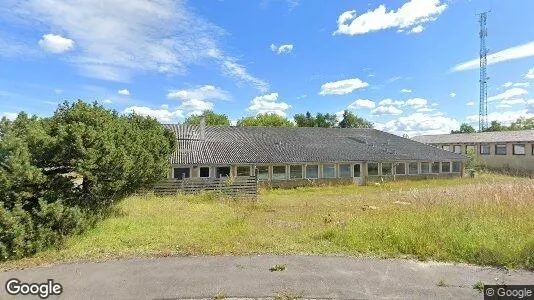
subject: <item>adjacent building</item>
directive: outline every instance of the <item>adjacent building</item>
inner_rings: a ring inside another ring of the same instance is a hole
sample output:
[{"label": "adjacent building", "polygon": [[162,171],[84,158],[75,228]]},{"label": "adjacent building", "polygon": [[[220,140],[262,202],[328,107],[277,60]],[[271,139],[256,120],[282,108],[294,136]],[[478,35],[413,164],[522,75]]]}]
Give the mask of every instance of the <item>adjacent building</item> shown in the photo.
[{"label": "adjacent building", "polygon": [[349,181],[360,184],[370,179],[393,176],[406,178],[446,176],[461,176],[463,171],[464,155],[441,149],[374,129],[334,128],[243,127],[187,125],[166,124],[165,126],[175,133],[179,149],[171,156],[171,168],[168,173],[169,178],[180,179],[194,177],[257,176],[258,180],[282,184],[290,182],[296,185],[300,182],[335,181]]},{"label": "adjacent building", "polygon": [[424,143],[455,153],[464,154],[470,151],[474,152],[485,163],[488,168],[493,169],[523,173],[534,174],[534,130],[525,130],[521,131],[513,131],[491,132],[455,134],[431,135],[415,136],[413,140]]}]

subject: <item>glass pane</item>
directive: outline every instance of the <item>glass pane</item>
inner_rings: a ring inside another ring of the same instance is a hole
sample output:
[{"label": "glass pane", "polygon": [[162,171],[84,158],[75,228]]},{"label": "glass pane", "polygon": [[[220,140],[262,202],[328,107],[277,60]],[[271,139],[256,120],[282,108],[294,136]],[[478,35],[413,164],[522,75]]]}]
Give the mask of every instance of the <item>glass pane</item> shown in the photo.
[{"label": "glass pane", "polygon": [[210,168],[208,167],[200,167],[199,173],[200,177],[209,177],[210,173]]},{"label": "glass pane", "polygon": [[268,180],[269,178],[269,170],[268,166],[258,166],[257,169],[257,176],[258,180]]},{"label": "glass pane", "polygon": [[406,173],[406,168],[405,163],[398,163],[396,166],[395,170],[396,174],[401,175],[405,175]]},{"label": "glass pane", "polygon": [[416,162],[413,162],[409,163],[409,174],[416,175],[414,174],[418,174],[418,163]]},{"label": "glass pane", "polygon": [[353,168],[354,170],[354,175],[352,176],[357,177],[361,177],[361,165],[359,164],[355,164]]},{"label": "glass pane", "polygon": [[481,145],[480,148],[480,154],[489,154],[490,152],[490,147],[487,145]]},{"label": "glass pane", "polygon": [[306,167],[306,178],[318,178],[318,165],[309,165],[307,166]]},{"label": "glass pane", "polygon": [[449,173],[450,171],[450,162],[442,162],[442,172],[445,173]]},{"label": "glass pane", "polygon": [[377,176],[379,172],[378,171],[378,163],[368,163],[368,175],[371,176]]},{"label": "glass pane", "polygon": [[275,180],[285,180],[286,178],[286,167],[284,166],[273,166],[273,170],[272,179]]},{"label": "glass pane", "polygon": [[525,153],[525,145],[523,144],[517,144],[513,146],[514,148],[514,154],[517,155],[524,155]]},{"label": "glass pane", "polygon": [[237,176],[250,176],[250,167],[248,166],[238,166],[237,169]]},{"label": "glass pane", "polygon": [[382,173],[381,173],[383,176],[392,175],[392,164],[390,163],[382,163]]},{"label": "glass pane", "polygon": [[454,148],[454,152],[457,153],[461,153],[461,146],[459,145],[455,145]]},{"label": "glass pane", "polygon": [[506,155],[506,145],[496,145],[495,148],[495,154],[498,155]]},{"label": "glass pane", "polygon": [[323,165],[323,178],[334,178],[336,177],[335,170],[335,165],[333,164],[327,164]]},{"label": "glass pane", "polygon": [[174,168],[174,172],[173,176],[175,179],[179,179],[188,178],[190,177],[190,169],[188,168]]},{"label": "glass pane", "polygon": [[290,178],[293,179],[299,179],[303,178],[303,169],[301,165],[294,165],[290,166]]},{"label": "glass pane", "polygon": [[450,151],[450,146],[448,145],[444,145],[443,148],[443,150]]},{"label": "glass pane", "polygon": [[430,164],[427,162],[421,162],[421,174],[428,174],[429,172]]},{"label": "glass pane", "polygon": [[432,165],[432,173],[439,173],[440,169],[440,163],[438,162],[433,162]]},{"label": "glass pane", "polygon": [[459,171],[460,173],[460,162],[453,162],[452,165],[452,172],[458,173]]},{"label": "glass pane", "polygon": [[340,164],[339,167],[339,177],[344,178],[351,177],[351,174],[350,165],[346,164]]}]

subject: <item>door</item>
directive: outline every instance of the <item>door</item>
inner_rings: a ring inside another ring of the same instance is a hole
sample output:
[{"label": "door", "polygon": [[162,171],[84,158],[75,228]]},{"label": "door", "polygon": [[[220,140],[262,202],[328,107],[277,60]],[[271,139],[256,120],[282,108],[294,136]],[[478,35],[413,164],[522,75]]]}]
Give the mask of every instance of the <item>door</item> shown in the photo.
[{"label": "door", "polygon": [[216,167],[216,174],[215,174],[217,178],[223,177],[227,177],[230,176],[231,170],[229,166],[226,166],[222,167]]}]

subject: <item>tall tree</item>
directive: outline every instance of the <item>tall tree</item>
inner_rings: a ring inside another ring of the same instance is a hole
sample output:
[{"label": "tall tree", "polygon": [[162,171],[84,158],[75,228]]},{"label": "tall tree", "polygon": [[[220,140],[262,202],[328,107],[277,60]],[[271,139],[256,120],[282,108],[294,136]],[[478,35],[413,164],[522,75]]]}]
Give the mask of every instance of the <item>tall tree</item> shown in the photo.
[{"label": "tall tree", "polygon": [[534,129],[534,117],[532,118],[520,117],[514,122],[512,122],[509,128],[511,130],[527,130]]},{"label": "tall tree", "polygon": [[346,109],[343,113],[342,119],[339,123],[339,127],[344,128],[371,128],[373,127],[373,123],[355,115],[355,114],[347,110]]},{"label": "tall tree", "polygon": [[490,126],[485,130],[483,131],[487,132],[500,131],[505,131],[510,129],[507,126],[503,125],[499,122],[494,120],[495,121],[491,121]]},{"label": "tall tree", "polygon": [[190,116],[185,120],[184,124],[195,125],[199,125],[201,121],[202,117],[205,117],[206,125],[216,125],[229,126],[230,124],[230,120],[227,115],[223,114],[218,114],[211,110],[207,110],[200,114],[201,115],[194,114]]},{"label": "tall tree", "polygon": [[451,134],[466,133],[475,133],[476,131],[474,127],[467,123],[462,123],[459,130],[457,131],[452,130],[451,133]]},{"label": "tall tree", "polygon": [[298,127],[316,127],[316,119],[309,111],[305,113],[307,114],[297,114],[294,116],[294,120]]},{"label": "tall tree", "polygon": [[241,119],[237,122],[237,126],[257,126],[280,127],[293,127],[295,126],[290,120],[285,117],[272,113],[267,113],[263,114],[259,114],[255,116],[245,117]]}]

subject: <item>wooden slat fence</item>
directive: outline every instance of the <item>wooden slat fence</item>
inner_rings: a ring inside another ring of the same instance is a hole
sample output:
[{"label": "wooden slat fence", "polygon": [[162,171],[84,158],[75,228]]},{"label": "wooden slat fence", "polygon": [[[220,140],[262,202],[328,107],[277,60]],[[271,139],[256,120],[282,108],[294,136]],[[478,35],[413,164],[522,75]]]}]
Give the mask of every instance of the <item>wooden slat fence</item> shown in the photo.
[{"label": "wooden slat fence", "polygon": [[234,197],[247,196],[255,198],[257,196],[258,186],[256,178],[253,176],[241,176],[237,177],[205,178],[189,178],[180,180],[174,179],[167,179],[157,184],[154,189],[155,194],[166,195],[180,193],[190,194],[194,193],[198,193],[202,191],[215,192]]}]

